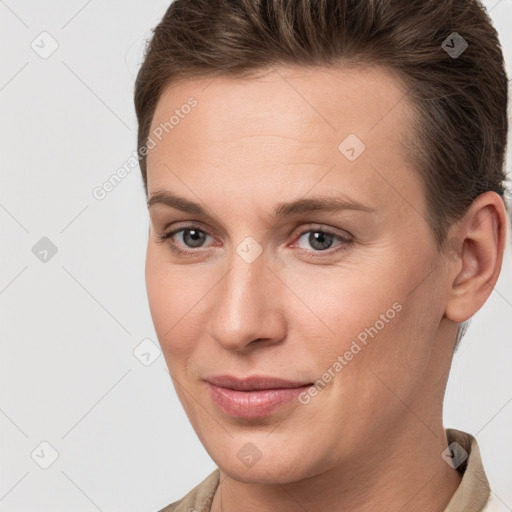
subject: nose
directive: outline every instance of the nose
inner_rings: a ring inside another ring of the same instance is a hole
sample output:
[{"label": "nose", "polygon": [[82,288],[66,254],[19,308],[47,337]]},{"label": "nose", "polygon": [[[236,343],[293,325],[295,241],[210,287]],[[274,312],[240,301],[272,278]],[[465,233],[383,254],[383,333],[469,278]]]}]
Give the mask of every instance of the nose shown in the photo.
[{"label": "nose", "polygon": [[286,308],[280,308],[283,284],[268,265],[263,253],[251,263],[246,261],[234,251],[231,260],[231,267],[218,284],[214,297],[215,305],[209,317],[209,335],[226,350],[241,352],[254,348],[277,344],[284,339],[286,331],[286,323],[283,313]]}]

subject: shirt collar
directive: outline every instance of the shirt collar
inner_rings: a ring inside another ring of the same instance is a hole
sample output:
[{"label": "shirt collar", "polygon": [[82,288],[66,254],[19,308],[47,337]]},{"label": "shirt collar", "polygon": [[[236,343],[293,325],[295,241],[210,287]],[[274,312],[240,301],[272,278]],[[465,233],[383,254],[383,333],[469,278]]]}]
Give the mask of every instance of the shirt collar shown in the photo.
[{"label": "shirt collar", "polygon": [[476,440],[472,435],[456,429],[445,429],[449,447],[453,443],[457,443],[459,447],[456,446],[460,454],[460,447],[467,452],[468,456],[466,460],[457,468],[462,475],[462,479],[457,489],[444,512],[479,512],[483,511],[485,506],[489,499],[490,493],[489,483],[484,470],[478,445]]}]

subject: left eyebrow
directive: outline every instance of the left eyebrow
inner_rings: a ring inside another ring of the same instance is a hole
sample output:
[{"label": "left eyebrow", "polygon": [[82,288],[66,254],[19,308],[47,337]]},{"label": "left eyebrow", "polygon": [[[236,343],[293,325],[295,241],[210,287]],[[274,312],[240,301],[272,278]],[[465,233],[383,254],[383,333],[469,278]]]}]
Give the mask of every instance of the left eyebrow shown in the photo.
[{"label": "left eyebrow", "polygon": [[[335,212],[345,210],[355,210],[370,213],[374,213],[376,209],[349,198],[341,197],[313,197],[311,198],[302,198],[288,202],[278,203],[270,217],[271,220],[277,221],[286,217],[294,215],[304,214],[312,212]],[[174,194],[166,190],[158,190],[151,195],[147,202],[148,209],[157,204],[163,204],[188,213],[202,216],[206,218],[214,218],[213,213],[207,210],[200,204]]]},{"label": "left eyebrow", "polygon": [[335,212],[345,210],[355,210],[370,213],[374,213],[377,209],[348,198],[340,197],[314,197],[312,198],[303,198],[289,202],[279,203],[276,207],[272,216],[273,220],[278,220],[287,216],[308,213],[316,211]]}]

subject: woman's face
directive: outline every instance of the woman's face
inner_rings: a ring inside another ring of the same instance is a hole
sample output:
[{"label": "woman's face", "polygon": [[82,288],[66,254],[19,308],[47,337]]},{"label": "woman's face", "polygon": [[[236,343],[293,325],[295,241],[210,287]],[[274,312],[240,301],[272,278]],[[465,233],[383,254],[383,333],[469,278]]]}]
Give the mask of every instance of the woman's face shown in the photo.
[{"label": "woman's face", "polygon": [[[410,103],[398,81],[383,69],[303,70],[280,67],[258,78],[236,79],[224,77],[187,81],[167,88],[159,101],[151,128],[148,161],[148,188],[151,223],[147,250],[146,279],[152,319],[177,392],[195,431],[214,461],[235,479],[250,482],[291,482],[316,475],[344,464],[354,467],[375,457],[405,429],[427,429],[434,405],[430,391],[441,382],[449,363],[448,337],[456,334],[456,324],[445,317],[446,271],[428,226],[424,190],[400,140],[410,133]],[[264,379],[286,379],[288,385]]]}]

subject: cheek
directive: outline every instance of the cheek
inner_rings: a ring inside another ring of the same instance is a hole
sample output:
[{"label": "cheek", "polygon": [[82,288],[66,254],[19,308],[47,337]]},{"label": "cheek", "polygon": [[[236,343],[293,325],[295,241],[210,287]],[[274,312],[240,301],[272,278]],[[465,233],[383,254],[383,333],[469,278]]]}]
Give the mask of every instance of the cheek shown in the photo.
[{"label": "cheek", "polygon": [[154,246],[150,243],[147,250],[145,273],[148,301],[155,330],[164,352],[172,348],[171,339],[175,338],[177,332],[186,321],[187,305],[191,303],[192,287],[187,285],[179,273],[179,267],[174,267],[165,261],[160,248]]},{"label": "cheek", "polygon": [[165,255],[165,251],[150,242],[147,249],[145,273],[148,302],[155,330],[165,358],[168,365],[172,362],[174,366],[191,354],[200,338],[200,332],[204,323],[204,309],[207,303],[206,296],[209,290],[215,284],[215,280],[208,277],[186,265],[173,265]]},{"label": "cheek", "polygon": [[[294,321],[300,322],[302,332],[316,332],[327,340],[323,347],[317,347],[316,351],[325,354],[336,355],[348,350],[352,340],[362,333],[361,338],[363,340],[365,330],[377,323],[378,330],[384,332],[398,315],[399,305],[393,309],[393,304],[401,299],[402,294],[400,280],[385,282],[379,281],[377,269],[373,272],[368,269],[355,268],[337,268],[323,272],[314,269],[309,277],[306,272],[289,279],[297,296],[302,299],[303,304],[296,301]],[[384,314],[385,322],[379,317]]]},{"label": "cheek", "polygon": [[[421,384],[428,355],[427,334],[419,333],[425,339],[418,339],[417,320],[424,312],[416,296],[407,294],[411,288],[407,283],[414,281],[413,270],[402,267],[401,276],[387,274],[386,280],[379,279],[379,269],[375,268],[375,272],[343,272],[343,276],[333,274],[330,279],[316,280],[315,288],[310,288],[308,295],[302,295],[306,290],[297,290],[297,295],[307,297],[307,304],[321,320],[295,309],[296,332],[307,347],[303,353],[305,361],[311,362],[315,370],[318,394],[312,395],[305,411],[312,417],[323,415],[327,422],[342,425],[343,435],[356,444],[361,432],[367,432],[372,429],[387,428],[404,410],[401,400],[408,401]],[[305,403],[309,398],[303,396]]]},{"label": "cheek", "polygon": [[[407,379],[413,379],[415,370],[420,371],[427,358],[429,333],[422,329],[421,324],[426,323],[425,301],[430,292],[423,286],[410,293],[421,276],[421,271],[398,260],[398,255],[388,254],[387,259],[384,254],[377,264],[364,266],[364,271],[359,267],[327,270],[320,272],[315,268],[315,275],[289,276],[288,281],[293,284],[293,290],[304,303],[294,300],[293,318],[290,325],[295,330],[294,337],[301,340],[308,346],[307,351],[320,377],[324,372],[344,376],[340,379],[334,378],[336,388],[343,381],[343,389],[359,385],[365,379],[367,385],[376,378],[370,370],[374,371],[398,386],[407,386]],[[396,368],[407,366],[411,371],[398,373]]]}]

